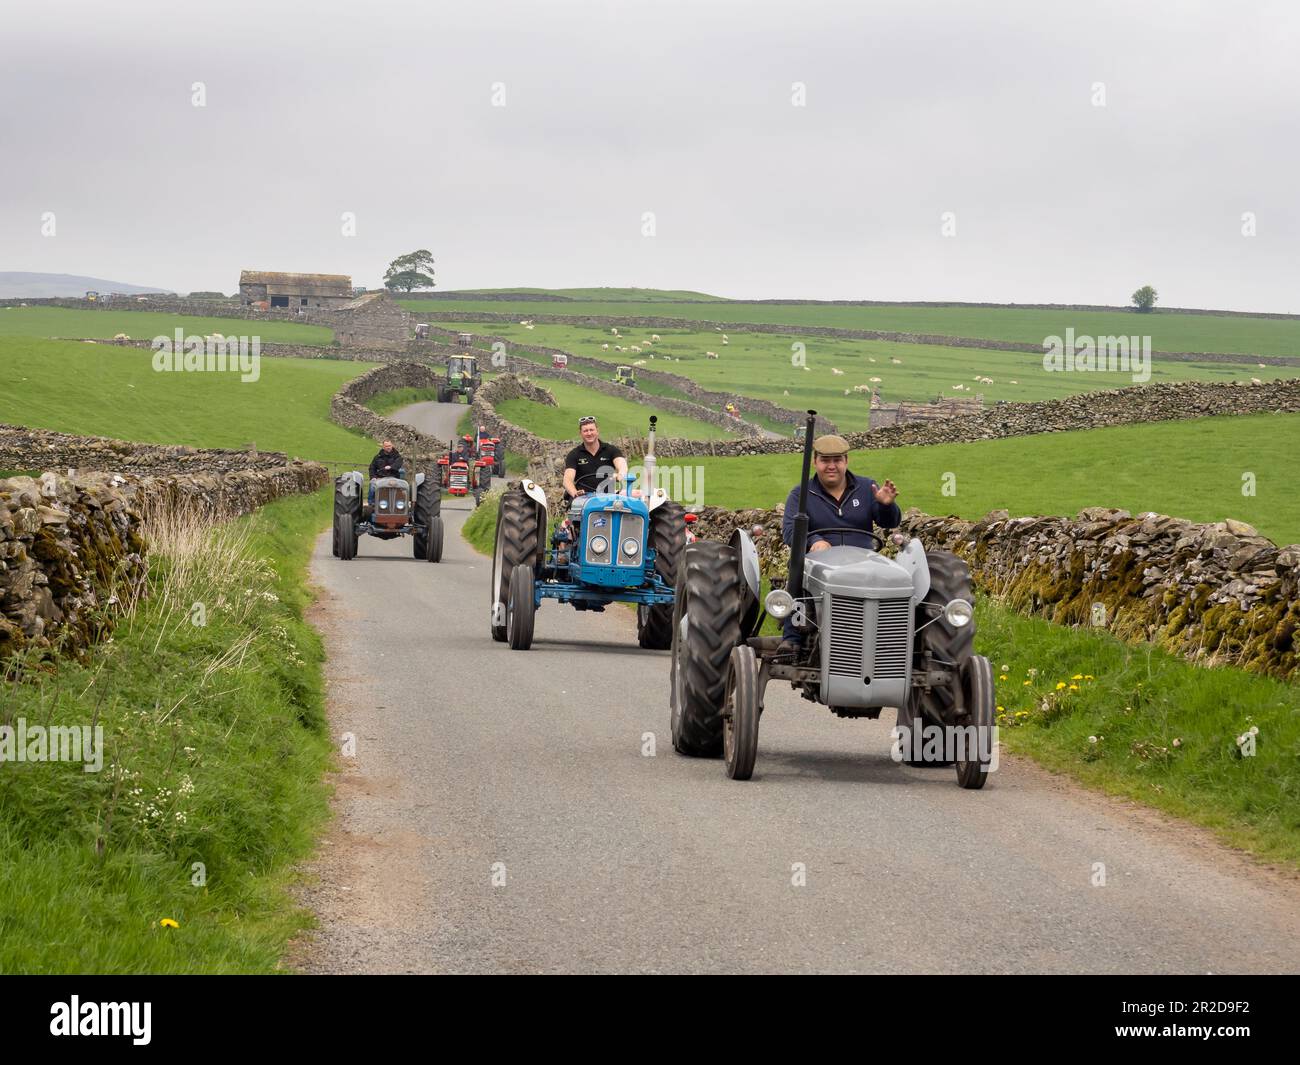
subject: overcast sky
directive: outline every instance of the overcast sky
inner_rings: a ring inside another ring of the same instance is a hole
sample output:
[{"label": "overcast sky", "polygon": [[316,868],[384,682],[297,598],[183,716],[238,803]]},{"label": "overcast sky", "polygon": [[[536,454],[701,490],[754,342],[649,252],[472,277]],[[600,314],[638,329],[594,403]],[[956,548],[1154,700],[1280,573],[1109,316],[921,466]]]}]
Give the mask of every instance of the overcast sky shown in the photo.
[{"label": "overcast sky", "polygon": [[[68,272],[175,289],[236,291],[240,268],[352,274],[355,284],[375,286],[395,255],[425,246],[437,257],[438,288],[601,285],[688,288],[734,297],[1125,303],[1138,284],[1154,284],[1164,305],[1300,312],[1300,139],[1298,135],[1300,4],[1102,2],[886,3],[567,0],[376,1],[43,3],[5,4],[0,49],[0,270]],[[42,213],[54,212],[56,236],[42,236]],[[1242,236],[1244,212],[1254,212],[1257,236]],[[344,212],[355,213],[356,236],[342,235]],[[203,82],[207,106],[193,107],[194,82]],[[955,214],[955,236],[941,234],[945,211]]]}]

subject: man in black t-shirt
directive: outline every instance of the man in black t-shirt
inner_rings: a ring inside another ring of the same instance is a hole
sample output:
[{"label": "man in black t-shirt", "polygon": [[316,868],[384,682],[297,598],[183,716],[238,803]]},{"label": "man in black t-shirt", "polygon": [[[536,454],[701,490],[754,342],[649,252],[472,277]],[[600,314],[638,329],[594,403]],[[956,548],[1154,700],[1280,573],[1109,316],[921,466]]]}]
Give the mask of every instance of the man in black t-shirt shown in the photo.
[{"label": "man in black t-shirt", "polygon": [[595,417],[588,416],[580,419],[579,426],[582,442],[565,456],[564,489],[566,496],[573,504],[570,515],[574,521],[580,513],[587,494],[610,490],[607,486],[611,473],[620,479],[627,478],[628,462],[618,447],[600,440]]}]

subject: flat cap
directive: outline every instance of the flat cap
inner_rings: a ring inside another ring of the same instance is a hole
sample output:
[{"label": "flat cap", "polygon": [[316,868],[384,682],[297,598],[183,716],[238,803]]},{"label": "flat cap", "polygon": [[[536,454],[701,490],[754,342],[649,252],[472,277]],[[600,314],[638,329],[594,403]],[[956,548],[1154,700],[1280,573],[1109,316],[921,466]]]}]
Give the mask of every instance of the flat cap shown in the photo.
[{"label": "flat cap", "polygon": [[815,454],[824,456],[847,455],[850,450],[848,442],[838,435],[828,434],[814,439],[813,448]]}]

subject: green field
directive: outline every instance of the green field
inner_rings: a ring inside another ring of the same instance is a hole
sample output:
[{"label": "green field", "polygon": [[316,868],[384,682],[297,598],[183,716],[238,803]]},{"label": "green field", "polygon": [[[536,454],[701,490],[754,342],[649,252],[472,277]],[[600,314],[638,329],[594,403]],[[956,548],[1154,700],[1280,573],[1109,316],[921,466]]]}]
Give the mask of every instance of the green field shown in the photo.
[{"label": "green field", "polygon": [[[539,378],[534,382],[551,392],[558,404],[552,407],[523,399],[509,400],[496,405],[498,413],[520,427],[546,439],[575,441],[578,437],[577,421],[580,417],[591,415],[597,418],[602,436],[607,439],[629,436],[645,436],[649,415],[656,412],[652,403],[644,405],[633,400],[625,400],[563,381]],[[657,429],[660,436],[696,440],[728,439],[734,437],[719,426],[670,413],[660,413]]]},{"label": "green field", "polygon": [[111,338],[121,332],[137,340],[163,335],[172,336],[177,327],[183,328],[186,335],[228,334],[234,336],[259,336],[262,343],[278,343],[327,346],[333,342],[333,332],[326,327],[271,320],[264,321],[228,318],[186,316],[144,311],[101,311],[48,307],[0,308],[0,336],[87,338]]},{"label": "green field", "polygon": [[1212,352],[1300,356],[1300,320],[1110,311],[1060,311],[971,307],[939,308],[898,306],[860,307],[714,302],[707,304],[656,302],[651,309],[644,301],[597,300],[554,303],[459,300],[438,300],[436,310],[511,314],[518,319],[555,314],[584,314],[621,317],[654,316],[718,322],[830,326],[838,328],[905,332],[1024,342],[1039,345],[1048,335],[1062,335],[1071,326],[1077,335],[1151,335],[1155,351]]},{"label": "green field", "polygon": [[[723,301],[725,298],[687,290],[674,290],[604,287],[548,289],[528,287],[459,290],[471,294],[489,294],[506,293],[535,294],[561,296],[571,300],[592,301],[608,301],[613,300],[646,303],[670,302],[680,300]],[[444,299],[432,300],[407,299],[398,301],[411,308],[436,307],[448,301]],[[546,306],[561,306],[558,302],[520,301],[520,306],[538,308]],[[503,303],[507,308],[512,306],[508,303]]]},{"label": "green field", "polygon": [[154,371],[151,351],[50,340],[7,338],[0,340],[0,361],[6,385],[0,393],[0,422],[147,442],[237,448],[254,441],[260,450],[282,451],[294,457],[327,461],[355,462],[373,453],[373,443],[330,422],[330,398],[347,381],[366,371],[372,364],[338,360],[260,359],[260,379],[244,384],[237,373]]},{"label": "green field", "polygon": [[[850,469],[877,479],[894,479],[902,508],[917,507],[928,513],[978,518],[994,509],[1007,509],[1014,515],[1073,515],[1084,506],[1112,506],[1133,512],[1154,511],[1205,523],[1233,518],[1249,523],[1280,544],[1300,543],[1300,493],[1295,492],[1294,457],[1279,441],[1300,439],[1300,414],[1205,418],[955,444],[858,451],[850,456]],[[697,464],[704,472],[704,504],[726,507],[769,507],[783,501],[799,476],[800,455],[776,455],[662,460],[660,468]],[[1243,497],[1243,473],[1254,473],[1256,495]],[[945,483],[954,484],[956,495],[943,495]]]},{"label": "green field", "polygon": [[[812,406],[848,432],[867,428],[869,394],[853,391],[859,384],[879,389],[883,402],[983,396],[987,406],[999,401],[1029,402],[1134,385],[1132,374],[1116,372],[1047,372],[1041,354],[759,333],[727,334],[730,343],[724,346],[719,333],[620,328],[621,339],[615,339],[607,328],[538,324],[532,331],[518,325],[466,323],[454,327],[504,336],[513,341],[549,346],[616,364],[646,359],[642,370],[660,370],[685,376],[714,391],[764,399],[798,411]],[[1152,360],[1150,384],[1184,380],[1222,381],[1300,377],[1300,367],[1259,366],[1255,363],[1200,363]],[[806,369],[792,364],[794,343],[803,343]],[[642,346],[640,353],[614,351],[614,344]],[[993,379],[992,385],[973,380],[976,376]],[[706,358],[708,350],[720,355],[717,359]]]}]

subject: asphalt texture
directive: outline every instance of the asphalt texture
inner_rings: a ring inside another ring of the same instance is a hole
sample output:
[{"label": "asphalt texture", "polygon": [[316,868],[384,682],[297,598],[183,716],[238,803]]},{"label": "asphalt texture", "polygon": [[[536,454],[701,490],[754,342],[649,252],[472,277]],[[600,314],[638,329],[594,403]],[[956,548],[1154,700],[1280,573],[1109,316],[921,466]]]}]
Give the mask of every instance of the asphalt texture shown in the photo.
[{"label": "asphalt texture", "polygon": [[[315,620],[327,638],[331,727],[356,743],[337,778],[336,823],[312,871],[318,881],[306,898],[321,926],[299,965],[312,972],[963,972],[1202,973],[1300,971],[1300,887],[1293,876],[1263,868],[1181,822],[1095,794],[1005,754],[986,789],[962,791],[951,768],[913,769],[890,759],[891,711],[876,721],[839,719],[778,684],[769,685],[754,779],[730,782],[719,761],[679,757],[670,746],[668,697],[669,654],[639,650],[630,609],[583,614],[550,601],[538,612],[533,649],[514,652],[489,638],[489,558],[476,554],[459,535],[472,501],[444,499],[445,554],[438,565],[413,560],[410,541],[363,538],[355,561],[331,558],[329,534],[319,539],[311,571],[323,594]],[[417,427],[439,426],[463,412],[423,403],[400,414]]]}]

